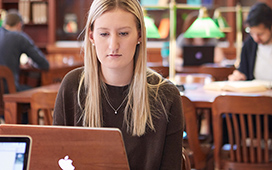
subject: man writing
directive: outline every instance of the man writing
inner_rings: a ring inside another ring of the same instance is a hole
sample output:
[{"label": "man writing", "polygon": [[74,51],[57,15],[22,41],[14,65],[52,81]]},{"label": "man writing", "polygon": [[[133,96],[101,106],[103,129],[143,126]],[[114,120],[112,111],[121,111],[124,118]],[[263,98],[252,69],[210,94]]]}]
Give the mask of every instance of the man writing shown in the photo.
[{"label": "man writing", "polygon": [[34,62],[34,66],[40,69],[45,70],[49,70],[49,64],[43,53],[35,46],[33,41],[24,33],[22,32],[23,22],[21,15],[17,11],[13,10],[8,12],[5,19],[2,27],[0,27],[0,65],[4,65],[10,68],[14,75],[16,88],[18,92],[24,90],[31,88],[27,86],[19,84],[20,59],[21,54],[24,53]]},{"label": "man writing", "polygon": [[244,43],[242,50],[240,64],[238,69],[233,72],[233,74],[229,75],[228,79],[231,81],[244,80],[251,80],[255,79],[262,80],[272,80],[272,66],[271,68],[272,60],[272,9],[264,3],[256,3],[251,9],[248,15],[246,22],[250,28],[250,35]]}]

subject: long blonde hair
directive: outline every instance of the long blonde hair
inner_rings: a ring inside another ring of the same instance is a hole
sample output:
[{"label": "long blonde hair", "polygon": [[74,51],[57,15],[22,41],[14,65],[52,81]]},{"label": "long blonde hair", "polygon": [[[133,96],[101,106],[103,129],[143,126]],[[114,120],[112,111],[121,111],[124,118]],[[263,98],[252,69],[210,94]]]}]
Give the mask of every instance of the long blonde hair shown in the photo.
[{"label": "long blonde hair", "polygon": [[105,84],[102,80],[102,75],[100,67],[100,62],[98,61],[96,52],[89,39],[89,30],[93,29],[94,21],[105,12],[118,8],[122,9],[131,13],[135,16],[136,25],[141,37],[141,43],[137,45],[134,58],[134,73],[129,87],[128,98],[124,113],[124,120],[127,126],[127,130],[133,135],[141,136],[145,133],[147,124],[150,129],[155,130],[154,127],[148,99],[149,95],[148,92],[149,86],[147,82],[147,69],[146,62],[147,64],[146,51],[146,29],[145,29],[143,12],[138,0],[94,0],[90,8],[87,23],[85,28],[84,51],[84,57],[85,67],[80,80],[80,84],[78,92],[78,99],[79,98],[83,84],[84,84],[86,91],[85,109],[83,115],[83,122],[84,126],[95,127],[101,127],[103,122],[102,117],[102,101],[101,93]]}]

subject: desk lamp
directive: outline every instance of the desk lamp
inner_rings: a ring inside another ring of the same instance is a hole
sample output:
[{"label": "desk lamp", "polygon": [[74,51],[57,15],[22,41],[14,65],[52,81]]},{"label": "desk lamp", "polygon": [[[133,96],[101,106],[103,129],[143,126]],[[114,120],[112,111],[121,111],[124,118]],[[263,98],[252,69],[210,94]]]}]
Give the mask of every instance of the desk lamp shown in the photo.
[{"label": "desk lamp", "polygon": [[175,72],[175,64],[176,46],[176,31],[177,9],[188,9],[192,10],[196,9],[199,10],[200,8],[200,6],[194,6],[186,4],[176,4],[175,0],[172,0],[168,3],[170,4],[162,5],[144,6],[142,6],[146,9],[169,9],[170,28],[169,33],[169,79],[174,82]]},{"label": "desk lamp", "polygon": [[6,13],[6,11],[2,9],[0,9],[0,28],[3,24]]},{"label": "desk lamp", "polygon": [[184,34],[184,37],[187,38],[220,38],[225,37],[225,33],[221,32],[219,28],[215,23],[208,15],[207,8],[205,7],[201,7],[199,11],[199,16],[187,30]]},{"label": "desk lamp", "polygon": [[236,14],[236,59],[235,66],[237,67],[239,65],[240,61],[240,55],[242,47],[243,41],[242,43],[243,39],[242,28],[243,22],[242,13],[245,12],[249,12],[250,8],[251,7],[242,7],[241,5],[237,4],[236,6],[230,7],[220,7],[215,10],[216,11],[220,11],[221,13],[226,12],[230,13],[231,12],[237,13]]},{"label": "desk lamp", "polygon": [[223,17],[221,12],[217,9],[214,11],[214,14],[213,19],[215,23],[219,28],[222,32],[231,32],[231,28],[228,24],[225,18]]},{"label": "desk lamp", "polygon": [[147,38],[160,38],[160,35],[158,29],[154,23],[153,19],[149,18],[151,17],[145,16],[144,15],[144,20],[146,28],[146,34]]},{"label": "desk lamp", "polygon": [[161,38],[159,33],[158,29],[154,23],[154,20],[148,16],[147,17],[147,13],[145,9],[143,9],[144,16],[144,20],[146,28],[146,34],[147,38]]}]

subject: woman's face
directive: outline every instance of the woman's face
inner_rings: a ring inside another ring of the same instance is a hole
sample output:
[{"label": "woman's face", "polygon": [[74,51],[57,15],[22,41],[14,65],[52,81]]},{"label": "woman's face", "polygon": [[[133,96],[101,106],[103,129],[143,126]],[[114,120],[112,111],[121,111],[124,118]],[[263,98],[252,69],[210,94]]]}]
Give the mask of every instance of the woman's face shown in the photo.
[{"label": "woman's face", "polygon": [[100,61],[102,69],[120,69],[124,70],[127,68],[133,68],[133,60],[137,44],[140,39],[139,33],[136,26],[136,20],[134,15],[128,12],[121,9],[117,9],[106,12],[96,19],[93,26],[93,31],[90,31],[89,34],[90,41],[94,44],[97,54],[99,62]]}]

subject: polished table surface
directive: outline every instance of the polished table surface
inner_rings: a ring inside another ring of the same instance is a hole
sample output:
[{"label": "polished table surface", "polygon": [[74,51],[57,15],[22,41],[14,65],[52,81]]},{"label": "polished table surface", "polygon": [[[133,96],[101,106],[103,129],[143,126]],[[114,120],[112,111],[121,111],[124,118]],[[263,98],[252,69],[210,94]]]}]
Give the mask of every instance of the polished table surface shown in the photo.
[{"label": "polished table surface", "polygon": [[[5,107],[5,122],[15,124],[20,122],[18,118],[18,115],[20,115],[20,105],[23,104],[30,104],[32,94],[38,91],[58,91],[59,87],[60,87],[60,83],[56,84],[55,84],[39,87],[24,91],[11,94],[5,94],[3,98],[4,99]],[[198,108],[211,108],[212,104],[212,103],[217,96],[222,95],[235,95],[256,96],[263,95],[268,96],[272,96],[272,90],[268,90],[263,92],[252,93],[241,93],[233,92],[217,91],[205,90],[203,89],[203,85],[197,84],[186,84],[185,87],[185,91],[181,92],[181,95],[183,95],[187,96],[190,100],[194,102],[195,106]]]},{"label": "polished table surface", "polygon": [[47,71],[37,69],[27,64],[25,65],[21,65],[20,68],[21,83],[26,84],[28,84],[27,79],[28,74],[31,72],[39,72],[41,75],[41,86],[48,85],[54,83],[61,82],[62,78],[70,71],[76,68],[80,67],[84,65],[84,61],[82,56],[80,55],[75,55],[63,54],[57,55],[59,54],[55,54],[53,55],[47,55],[46,57],[50,65],[49,70]]}]

